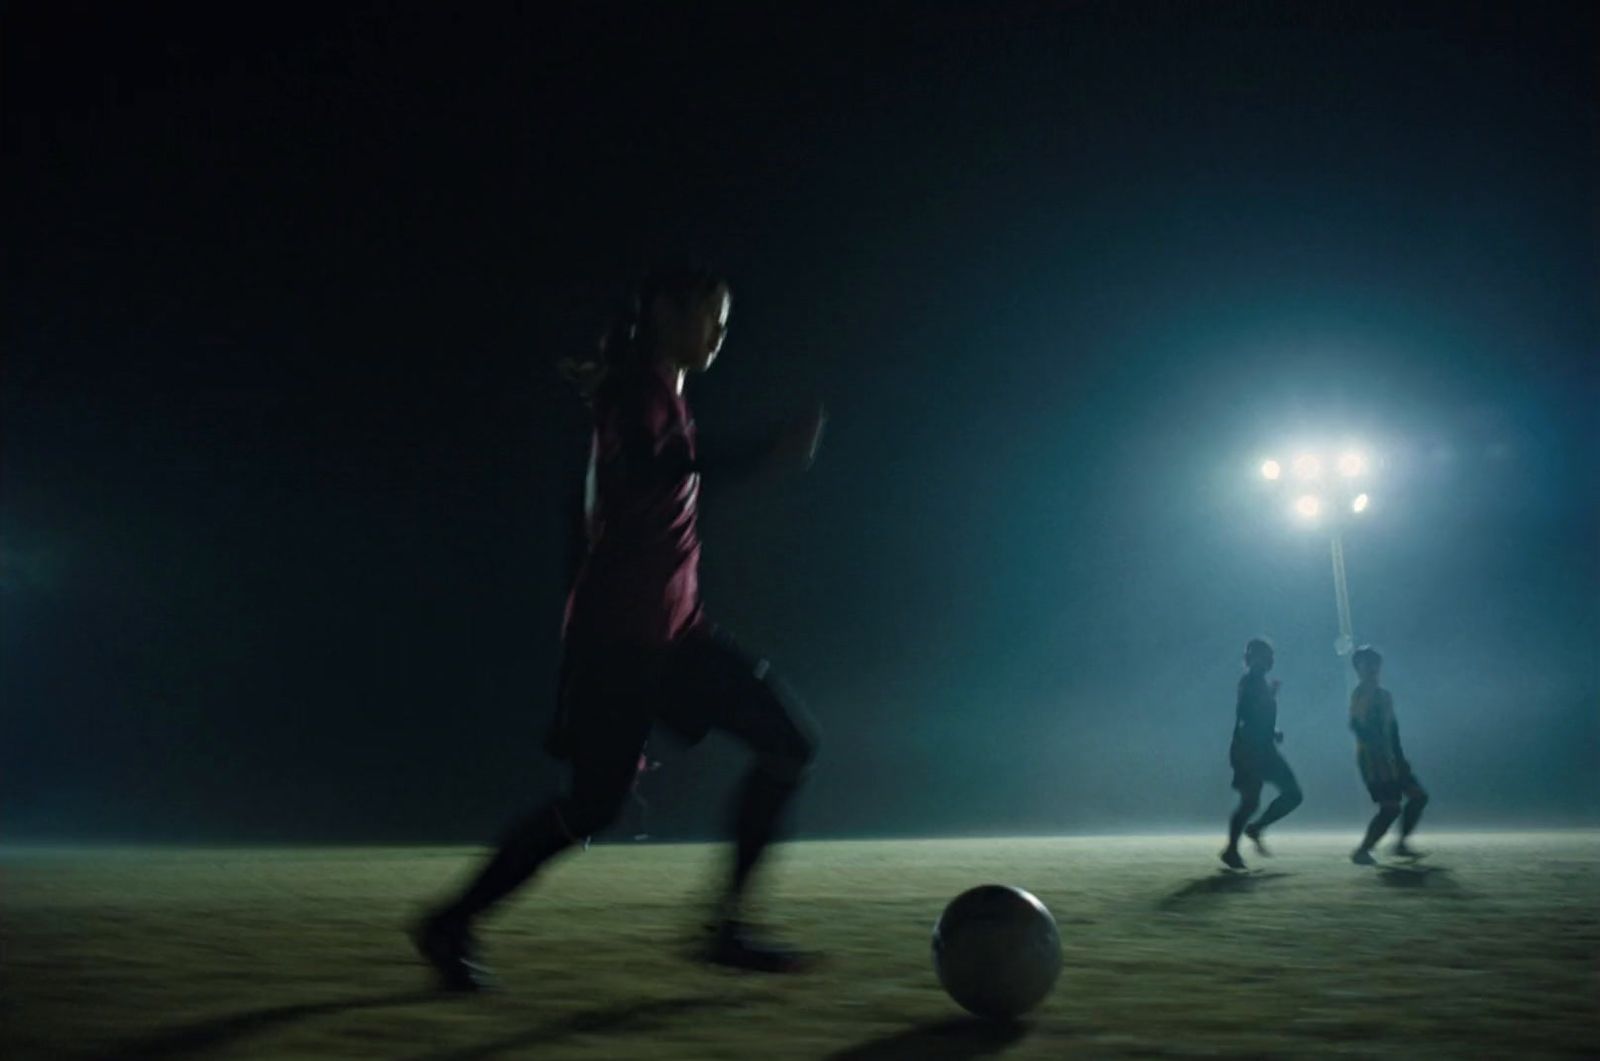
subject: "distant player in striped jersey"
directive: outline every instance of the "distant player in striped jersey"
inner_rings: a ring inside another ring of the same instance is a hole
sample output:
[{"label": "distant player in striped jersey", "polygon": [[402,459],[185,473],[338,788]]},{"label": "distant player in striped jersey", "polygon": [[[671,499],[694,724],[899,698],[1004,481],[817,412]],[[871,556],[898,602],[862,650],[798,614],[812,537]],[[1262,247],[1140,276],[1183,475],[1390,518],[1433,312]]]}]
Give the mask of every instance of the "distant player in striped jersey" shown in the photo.
[{"label": "distant player in striped jersey", "polygon": [[1417,780],[1402,749],[1391,694],[1379,684],[1383,657],[1371,646],[1362,646],[1352,655],[1352,663],[1360,678],[1350,702],[1350,725],[1357,738],[1358,767],[1371,797],[1379,806],[1359,847],[1352,853],[1352,861],[1365,865],[1376,864],[1371,852],[1398,818],[1401,833],[1392,850],[1397,857],[1414,858],[1421,854],[1408,845],[1429,797]]}]

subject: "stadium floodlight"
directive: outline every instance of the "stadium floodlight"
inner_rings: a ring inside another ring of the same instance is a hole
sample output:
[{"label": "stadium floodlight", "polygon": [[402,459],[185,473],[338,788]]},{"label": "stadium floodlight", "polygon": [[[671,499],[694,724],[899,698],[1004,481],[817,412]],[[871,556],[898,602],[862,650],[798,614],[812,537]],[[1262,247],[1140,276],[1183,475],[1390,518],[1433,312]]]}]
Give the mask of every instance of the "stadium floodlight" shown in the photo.
[{"label": "stadium floodlight", "polygon": [[[1281,480],[1291,492],[1286,499],[1289,518],[1307,529],[1324,530],[1329,533],[1339,631],[1335,646],[1337,654],[1348,657],[1354,646],[1344,554],[1343,531],[1365,517],[1371,506],[1368,480],[1378,466],[1361,446],[1352,443],[1345,449],[1305,449],[1284,464],[1275,459],[1265,459],[1257,468],[1262,480],[1276,488]],[[1324,469],[1328,469],[1332,478],[1325,478]],[[1353,677],[1347,670],[1346,681]]]}]

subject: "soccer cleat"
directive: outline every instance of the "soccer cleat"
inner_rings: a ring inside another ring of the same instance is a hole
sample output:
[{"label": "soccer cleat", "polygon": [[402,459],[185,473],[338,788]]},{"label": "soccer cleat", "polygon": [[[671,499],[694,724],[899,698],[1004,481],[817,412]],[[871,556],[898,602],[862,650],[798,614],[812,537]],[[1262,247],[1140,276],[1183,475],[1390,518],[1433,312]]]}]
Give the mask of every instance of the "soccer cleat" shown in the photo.
[{"label": "soccer cleat", "polygon": [[1262,827],[1253,824],[1245,826],[1244,833],[1248,839],[1250,839],[1258,853],[1266,857],[1271,857],[1271,852],[1264,843]]},{"label": "soccer cleat", "polygon": [[704,958],[711,964],[749,971],[772,973],[794,973],[804,971],[814,963],[816,957],[785,946],[758,942],[751,936],[748,926],[736,920],[725,920],[716,929]]},{"label": "soccer cleat", "polygon": [[476,943],[465,921],[437,914],[424,919],[413,928],[412,939],[420,955],[438,974],[440,987],[448,991],[476,992],[492,986],[492,980],[486,968],[477,960]]},{"label": "soccer cleat", "polygon": [[1361,847],[1355,850],[1350,857],[1352,862],[1359,865],[1370,866],[1378,865],[1369,848]]},{"label": "soccer cleat", "polygon": [[1223,850],[1219,856],[1222,862],[1231,869],[1238,870],[1244,870],[1247,868],[1246,864],[1235,848],[1230,847]]},{"label": "soccer cleat", "polygon": [[1400,839],[1391,847],[1391,853],[1397,858],[1416,860],[1425,857],[1425,853],[1409,846],[1405,839]]}]

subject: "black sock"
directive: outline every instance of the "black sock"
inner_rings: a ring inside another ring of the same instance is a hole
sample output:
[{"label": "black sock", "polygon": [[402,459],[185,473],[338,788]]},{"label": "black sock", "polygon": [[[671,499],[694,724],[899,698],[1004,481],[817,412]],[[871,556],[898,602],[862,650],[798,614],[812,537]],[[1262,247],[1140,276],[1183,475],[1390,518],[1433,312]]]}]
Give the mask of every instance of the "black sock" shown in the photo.
[{"label": "black sock", "polygon": [[1228,850],[1236,849],[1239,838],[1250,818],[1259,805],[1259,801],[1255,799],[1246,799],[1241,802],[1229,821],[1229,831]]},{"label": "black sock", "polygon": [[498,849],[456,901],[441,911],[444,917],[468,922],[521,886],[548,860],[577,841],[567,833],[556,807],[552,805],[520,821],[507,832]]},{"label": "black sock", "polygon": [[1420,799],[1414,798],[1407,801],[1401,818],[1400,831],[1402,840],[1407,839],[1416,827],[1427,802],[1426,796]]},{"label": "black sock", "polygon": [[1369,850],[1379,842],[1395,820],[1399,813],[1399,808],[1383,807],[1375,815],[1370,824],[1362,844],[1362,849]]},{"label": "black sock", "polygon": [[750,876],[766,849],[777,837],[784,810],[798,786],[797,782],[781,781],[759,767],[751,770],[742,783],[736,801],[734,819],[735,846],[733,867],[727,894],[721,914],[725,918],[737,917],[739,905]]}]

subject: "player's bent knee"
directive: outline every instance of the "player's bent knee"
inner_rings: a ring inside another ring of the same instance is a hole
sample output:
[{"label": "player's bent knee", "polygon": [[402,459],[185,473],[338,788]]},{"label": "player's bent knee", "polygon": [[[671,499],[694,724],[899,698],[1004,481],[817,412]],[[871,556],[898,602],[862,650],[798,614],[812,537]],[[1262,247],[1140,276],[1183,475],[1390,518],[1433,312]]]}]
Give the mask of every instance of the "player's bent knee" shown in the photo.
[{"label": "player's bent knee", "polygon": [[774,780],[787,785],[799,785],[809,773],[816,755],[816,741],[807,731],[797,727],[778,747],[766,750],[759,754],[757,760],[757,769]]},{"label": "player's bent knee", "polygon": [[796,718],[788,756],[798,767],[802,774],[809,772],[816,758],[818,747],[817,737],[813,729]]},{"label": "player's bent knee", "polygon": [[775,676],[769,675],[763,680],[771,700],[771,711],[783,722],[758,749],[757,768],[772,778],[787,784],[799,784],[810,771],[817,754],[818,742],[815,727],[796,696]]},{"label": "player's bent knee", "polygon": [[1395,816],[1399,814],[1401,810],[1401,805],[1399,801],[1385,801],[1380,804],[1380,813],[1389,816]]},{"label": "player's bent knee", "polygon": [[786,754],[766,753],[758,756],[756,766],[760,772],[773,780],[785,785],[799,785],[809,772],[812,759],[812,755],[808,752],[804,754]]}]

